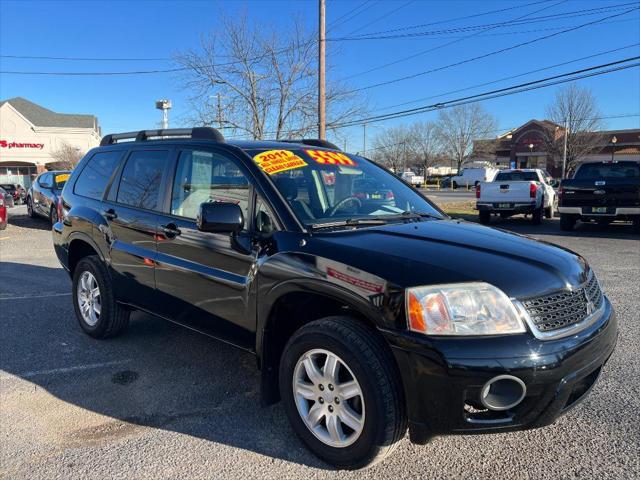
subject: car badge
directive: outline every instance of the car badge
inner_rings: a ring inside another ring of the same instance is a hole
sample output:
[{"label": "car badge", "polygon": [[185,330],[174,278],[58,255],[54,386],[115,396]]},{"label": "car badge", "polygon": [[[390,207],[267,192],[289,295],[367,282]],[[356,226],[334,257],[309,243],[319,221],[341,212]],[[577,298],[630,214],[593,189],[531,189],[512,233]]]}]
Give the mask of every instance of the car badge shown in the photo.
[{"label": "car badge", "polygon": [[601,180],[599,181],[595,181],[595,185],[598,186],[603,186],[607,183],[606,182]]},{"label": "car badge", "polygon": [[595,304],[591,300],[588,295],[585,288],[585,290],[583,290],[584,295],[587,302],[586,306],[587,314],[587,315],[591,315],[595,310]]}]

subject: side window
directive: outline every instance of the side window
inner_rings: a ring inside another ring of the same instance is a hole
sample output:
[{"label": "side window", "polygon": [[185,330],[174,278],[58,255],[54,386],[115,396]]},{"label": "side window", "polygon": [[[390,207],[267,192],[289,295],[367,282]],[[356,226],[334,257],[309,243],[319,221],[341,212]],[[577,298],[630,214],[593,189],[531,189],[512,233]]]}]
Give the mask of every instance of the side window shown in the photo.
[{"label": "side window", "polygon": [[117,167],[122,155],[121,151],[112,151],[108,152],[96,153],[88,162],[82,171],[74,187],[74,193],[83,196],[99,200],[102,199],[106,186],[113,172]]},{"label": "side window", "polygon": [[160,185],[163,174],[167,166],[169,151],[135,151],[131,153],[123,170],[118,190],[116,202],[138,208],[153,210],[159,210],[160,192]]},{"label": "side window", "polygon": [[230,202],[238,204],[242,208],[245,218],[245,223],[248,223],[249,193],[249,182],[233,161],[220,154],[208,151],[190,150],[185,150],[180,153],[173,184],[171,203],[171,214],[193,219],[197,216],[200,204],[207,202]]},{"label": "side window", "polygon": [[269,235],[277,229],[275,217],[268,205],[259,195],[256,200],[255,215],[255,230],[265,235]]}]

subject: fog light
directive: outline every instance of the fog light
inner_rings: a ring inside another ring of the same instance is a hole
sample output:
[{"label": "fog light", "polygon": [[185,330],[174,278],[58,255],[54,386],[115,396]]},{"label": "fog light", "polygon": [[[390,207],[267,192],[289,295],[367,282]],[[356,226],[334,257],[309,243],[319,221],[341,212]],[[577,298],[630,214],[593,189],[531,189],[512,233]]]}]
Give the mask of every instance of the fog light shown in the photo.
[{"label": "fog light", "polygon": [[523,381],[515,376],[507,375],[500,375],[493,378],[486,383],[481,390],[480,399],[483,405],[491,410],[498,411],[507,410],[516,406],[522,401],[526,393],[526,387]]}]

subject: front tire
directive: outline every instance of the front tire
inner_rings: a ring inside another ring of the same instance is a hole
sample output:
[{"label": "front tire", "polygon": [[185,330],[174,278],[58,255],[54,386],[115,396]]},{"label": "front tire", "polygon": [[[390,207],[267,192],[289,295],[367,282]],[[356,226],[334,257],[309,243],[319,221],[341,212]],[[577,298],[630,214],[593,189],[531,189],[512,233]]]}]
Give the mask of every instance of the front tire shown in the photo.
[{"label": "front tire", "polygon": [[86,333],[95,338],[106,338],[115,336],[122,332],[128,324],[130,313],[127,309],[117,303],[112,286],[110,277],[104,265],[96,254],[82,258],[74,270],[72,294],[75,312],[81,327]]},{"label": "front tire", "polygon": [[386,343],[373,329],[349,317],[328,317],[308,324],[296,331],[287,344],[280,363],[279,386],[285,410],[295,432],[315,455],[338,468],[359,468],[380,461],[392,452],[406,431],[407,425],[403,389],[394,359]]},{"label": "front tire", "polygon": [[31,218],[35,218],[36,216],[35,212],[33,208],[33,205],[31,197],[28,197],[27,200],[27,212],[29,217]]}]

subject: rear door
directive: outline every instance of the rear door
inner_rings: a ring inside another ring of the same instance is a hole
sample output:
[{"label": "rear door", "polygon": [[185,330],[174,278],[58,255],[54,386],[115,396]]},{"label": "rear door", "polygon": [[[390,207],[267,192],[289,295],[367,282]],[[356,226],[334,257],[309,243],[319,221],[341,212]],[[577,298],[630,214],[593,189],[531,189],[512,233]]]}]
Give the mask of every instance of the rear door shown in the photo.
[{"label": "rear door", "polygon": [[110,254],[113,279],[118,298],[152,311],[157,311],[157,298],[155,292],[156,227],[163,194],[166,190],[167,170],[171,150],[167,148],[133,148],[109,192],[107,199],[103,204],[102,214],[108,222],[111,248]]},{"label": "rear door", "polygon": [[[253,193],[249,175],[238,160],[227,152],[213,148],[185,148],[177,152],[170,195],[167,199],[164,214],[159,217],[158,230],[156,281],[163,315],[175,321],[248,349],[253,347],[255,327],[255,315],[249,296],[253,269],[258,253],[250,238],[250,216]],[[202,232],[197,229],[196,218],[201,203],[217,201],[237,203],[241,207],[245,220],[244,231],[236,235]]]}]

